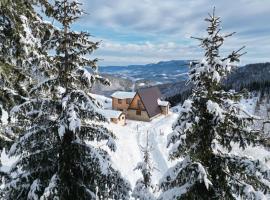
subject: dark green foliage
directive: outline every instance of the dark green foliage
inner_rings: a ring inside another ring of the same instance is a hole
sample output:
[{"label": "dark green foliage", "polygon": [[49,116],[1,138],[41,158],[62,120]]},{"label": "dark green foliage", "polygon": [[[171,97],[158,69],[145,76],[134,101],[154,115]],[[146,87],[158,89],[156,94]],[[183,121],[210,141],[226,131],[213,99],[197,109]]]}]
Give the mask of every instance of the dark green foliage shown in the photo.
[{"label": "dark green foliage", "polygon": [[173,107],[184,102],[191,94],[192,92],[191,90],[187,90],[173,96],[168,97],[167,96],[166,101],[169,101],[171,106]]},{"label": "dark green foliage", "polygon": [[37,1],[6,0],[1,2],[0,7],[0,154],[4,147],[7,148],[12,144],[12,140],[15,138],[19,131],[16,126],[11,128],[6,126],[11,123],[10,118],[8,118],[2,121],[2,117],[5,112],[5,119],[9,114],[10,110],[12,107],[25,101],[29,95],[28,91],[31,86],[36,80],[32,75],[33,65],[37,65],[39,63],[45,63],[46,61],[42,55],[40,47],[47,47],[43,45],[46,41],[44,37],[51,27],[51,25],[42,22],[34,10],[32,6],[43,6],[49,9],[47,1],[43,0]]},{"label": "dark green foliage", "polygon": [[173,160],[182,159],[178,163],[167,172],[162,179],[160,186],[163,192],[160,196],[159,200],[184,199],[215,199],[219,200],[236,199],[240,198],[245,199],[265,199],[269,197],[270,193],[270,169],[262,162],[230,153],[234,145],[244,150],[248,145],[264,145],[268,138],[261,130],[253,129],[251,126],[257,118],[243,109],[239,102],[241,98],[248,94],[244,91],[238,92],[234,90],[225,91],[222,82],[232,71],[243,54],[239,52],[244,48],[232,52],[228,57],[221,58],[219,51],[226,38],[234,34],[224,35],[220,33],[220,19],[214,13],[204,20],[210,24],[207,29],[208,37],[202,38],[194,38],[200,40],[200,45],[205,51],[205,57],[200,61],[191,63],[189,75],[190,81],[194,86],[190,97],[184,102],[180,111],[178,119],[173,127],[174,131],[168,137],[168,146],[171,146],[170,157]]},{"label": "dark green foliage", "polygon": [[[233,74],[229,74],[227,79],[225,79],[222,83],[222,87],[223,87],[225,91],[230,91],[228,90],[233,89],[237,91],[241,91],[245,89],[254,94],[261,93],[266,96],[270,96],[270,63],[258,63],[256,64],[252,64],[244,66],[240,68],[235,69],[232,73]],[[177,94],[167,97],[167,99],[171,104],[173,106],[178,105],[176,104],[182,103],[189,97],[192,91],[191,87],[186,86],[186,88],[181,90]],[[180,84],[180,85],[184,85],[186,83],[182,82],[180,82],[175,86],[170,84],[167,88],[176,87]]]},{"label": "dark green foliage", "polygon": [[[46,4],[46,14],[61,23],[60,29],[52,29],[44,34],[45,49],[41,49],[44,53],[43,58],[47,61],[29,65],[34,68],[30,71],[39,74],[38,80],[33,82],[28,92],[28,96],[22,104],[13,107],[11,113],[15,118],[16,126],[21,132],[20,136],[12,146],[9,154],[19,156],[19,160],[11,170],[16,176],[8,179],[4,192],[4,199],[56,199],[71,200],[76,199],[80,200],[89,199],[129,199],[130,184],[111,166],[111,161],[107,150],[116,151],[114,140],[116,136],[103,125],[107,120],[102,114],[102,109],[100,105],[90,94],[92,86],[96,81],[106,85],[110,83],[97,74],[97,59],[89,60],[88,55],[98,48],[98,42],[89,41],[89,34],[84,32],[77,32],[70,30],[70,25],[84,13],[80,8],[80,4],[75,1],[64,0],[55,2],[54,6]],[[53,52],[51,57],[45,53],[49,50]],[[107,146],[106,150],[100,146]],[[41,38],[36,34],[35,37]]]}]

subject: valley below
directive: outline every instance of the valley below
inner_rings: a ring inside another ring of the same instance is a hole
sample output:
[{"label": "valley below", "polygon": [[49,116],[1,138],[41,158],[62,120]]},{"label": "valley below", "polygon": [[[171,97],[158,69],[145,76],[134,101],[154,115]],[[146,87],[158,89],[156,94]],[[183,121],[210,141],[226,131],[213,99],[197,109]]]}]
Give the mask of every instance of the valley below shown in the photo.
[{"label": "valley below", "polygon": [[[149,74],[141,73],[143,67],[141,65],[137,72],[137,67],[133,67],[131,75],[127,72],[129,67],[124,67],[120,70],[110,68],[103,67],[101,71],[112,83],[113,87],[100,87],[94,91],[100,95],[94,96],[102,102],[105,108],[110,109],[111,101],[110,96],[113,92],[118,90],[127,91],[133,91],[139,88],[155,86],[159,88],[165,99],[170,100],[172,105],[170,113],[167,117],[163,116],[158,117],[150,122],[143,122],[128,120],[126,126],[120,126],[112,123],[107,126],[117,135],[117,151],[112,153],[112,158],[115,165],[123,174],[134,187],[136,181],[140,176],[139,172],[133,170],[135,167],[134,163],[139,162],[143,157],[141,147],[145,145],[148,137],[153,148],[150,155],[153,159],[153,164],[156,169],[153,173],[153,184],[158,184],[164,173],[171,167],[177,163],[169,159],[169,150],[167,147],[167,137],[172,131],[173,124],[177,119],[181,104],[189,95],[193,85],[187,84],[188,76],[188,66],[175,66],[173,71],[168,61],[168,67],[164,66],[164,61],[162,74],[166,74],[167,77],[178,72],[179,67],[183,74],[177,78],[170,78],[166,79],[164,75],[157,75],[156,70],[151,78]],[[265,119],[270,119],[270,97],[269,93],[270,89],[270,63],[264,63],[262,64],[251,64],[235,69],[228,79],[223,81],[223,85],[225,90],[233,89],[239,91],[245,88],[250,92],[241,101],[242,106],[250,113]],[[270,157],[268,151],[261,147],[254,147],[250,146],[243,151],[237,145],[233,145],[233,150],[229,153],[237,155],[247,156],[264,161],[270,166]],[[261,129],[262,125],[259,120],[253,125]],[[145,71],[155,67],[153,64],[149,66],[145,65]],[[270,134],[270,125],[265,127],[265,132]],[[141,78],[136,78],[139,73]]]},{"label": "valley below", "polygon": [[[169,100],[172,105],[177,105],[187,98],[191,91],[192,85],[187,82],[188,79],[189,61],[180,60],[178,61],[165,61],[154,64],[125,66],[112,66],[100,67],[100,73],[111,82],[111,86],[105,86],[98,84],[95,85],[92,92],[96,94],[103,95],[109,97],[114,91],[135,91],[140,88],[156,86],[159,88],[164,98],[165,99]],[[223,85],[226,90],[233,89],[239,91],[245,88],[251,92],[257,92],[261,90],[268,92],[270,87],[270,63],[260,63],[256,64],[251,64],[243,66],[233,70],[232,74],[227,79],[223,81]]]}]

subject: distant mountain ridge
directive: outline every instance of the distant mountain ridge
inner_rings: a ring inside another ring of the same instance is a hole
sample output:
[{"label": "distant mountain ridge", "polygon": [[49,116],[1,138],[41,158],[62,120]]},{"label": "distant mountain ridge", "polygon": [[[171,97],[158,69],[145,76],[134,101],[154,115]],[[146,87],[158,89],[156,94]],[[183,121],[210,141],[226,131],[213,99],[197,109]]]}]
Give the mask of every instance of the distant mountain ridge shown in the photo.
[{"label": "distant mountain ridge", "polygon": [[[246,89],[251,92],[260,92],[265,93],[270,96],[270,62],[265,63],[249,64],[245,66],[240,67],[235,70],[229,75],[227,79],[225,79],[223,85],[226,90],[233,89],[237,91],[244,89]],[[163,94],[171,103],[175,105],[183,101],[189,96],[191,91],[192,85],[186,85],[184,80],[179,82],[164,84],[158,86]]]},{"label": "distant mountain ridge", "polygon": [[[189,60],[173,60],[171,61],[161,61],[161,62],[143,65],[115,66],[101,67],[100,72],[112,81],[112,86],[108,88],[96,87],[94,92],[108,96],[114,91],[119,90],[123,90],[128,91],[135,90],[141,87],[147,87],[157,85],[160,89],[163,95],[175,103],[181,102],[183,100],[190,94],[191,85],[186,85],[186,81],[188,77],[189,64]],[[267,88],[270,83],[270,62],[265,63],[249,64],[245,66],[237,68],[224,82],[224,86],[228,89],[232,88],[238,90],[245,88],[251,91],[262,90],[263,88]]]},{"label": "distant mountain ridge", "polygon": [[160,61],[156,63],[143,64],[139,64],[123,66],[114,65],[100,66],[101,68],[108,67],[120,67],[118,68],[127,67],[140,67],[155,66],[168,66],[168,65],[172,66],[174,65],[179,67],[179,63],[181,66],[181,64],[189,62],[189,60],[170,60],[168,61]]},{"label": "distant mountain ridge", "polygon": [[135,81],[142,81],[144,80],[152,82],[154,84],[161,84],[173,82],[177,80],[186,80],[187,76],[189,60],[172,60],[170,61],[161,61],[157,63],[153,63],[144,65],[139,65],[117,66],[104,66],[99,68],[100,73],[104,74],[108,74],[116,76],[123,78],[126,78]]}]

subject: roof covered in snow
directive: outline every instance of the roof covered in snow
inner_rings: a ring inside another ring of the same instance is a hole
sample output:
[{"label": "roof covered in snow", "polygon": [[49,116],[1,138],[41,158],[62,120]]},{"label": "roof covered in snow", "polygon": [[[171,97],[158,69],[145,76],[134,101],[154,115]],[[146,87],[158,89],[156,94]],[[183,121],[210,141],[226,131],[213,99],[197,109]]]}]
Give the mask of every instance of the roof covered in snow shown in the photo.
[{"label": "roof covered in snow", "polygon": [[136,93],[134,92],[117,91],[115,92],[111,95],[111,97],[119,99],[133,99]]},{"label": "roof covered in snow", "polygon": [[169,102],[167,101],[163,101],[159,99],[158,98],[157,102],[159,106],[168,106],[169,104]]},{"label": "roof covered in snow", "polygon": [[103,109],[102,113],[104,116],[111,119],[112,118],[119,118],[122,113],[123,115],[123,112],[114,110],[106,110],[108,109],[104,110]]}]

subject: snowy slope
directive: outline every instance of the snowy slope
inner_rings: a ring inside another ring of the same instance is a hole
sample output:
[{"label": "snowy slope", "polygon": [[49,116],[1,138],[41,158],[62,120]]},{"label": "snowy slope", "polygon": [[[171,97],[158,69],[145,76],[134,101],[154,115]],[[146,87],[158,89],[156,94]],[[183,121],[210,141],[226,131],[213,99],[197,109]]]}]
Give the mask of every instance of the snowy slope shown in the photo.
[{"label": "snowy slope", "polygon": [[[140,146],[145,146],[148,132],[149,143],[153,148],[152,155],[153,163],[156,169],[153,174],[153,183],[156,184],[162,176],[167,169],[173,164],[168,161],[168,149],[166,148],[167,136],[172,130],[172,125],[177,117],[177,113],[170,112],[169,116],[160,116],[154,119],[150,122],[144,122],[129,120],[127,120],[127,124],[123,126],[111,123],[106,126],[113,131],[117,138],[116,142],[117,146],[116,152],[111,152],[112,159],[115,166],[117,168],[121,171],[122,175],[128,179],[133,187],[138,178],[142,177],[141,176],[140,172],[134,170],[138,162],[142,161],[142,153],[140,150]],[[104,105],[105,109],[111,109],[111,99],[103,96],[94,95],[95,98],[100,101]]]},{"label": "snowy slope", "polygon": [[[136,180],[142,176],[139,171],[133,171],[138,162],[142,161],[142,154],[139,147],[145,145],[148,131],[150,143],[155,149],[151,152],[154,165],[157,169],[153,174],[153,183],[157,184],[163,173],[174,164],[168,160],[168,150],[166,146],[167,140],[167,136],[172,130],[172,125],[177,117],[177,110],[174,106],[168,116],[160,116],[149,122],[143,122],[128,120],[126,127],[111,123],[106,125],[109,129],[113,131],[117,138],[116,142],[117,146],[116,152],[110,152],[114,166],[121,172],[124,177],[130,181],[132,187],[134,187]],[[250,156],[254,158],[254,159],[267,160],[270,168],[270,157],[269,152],[261,148],[255,147],[250,147],[243,151],[240,150],[236,145],[231,153]],[[257,98],[251,98],[253,99],[242,100],[241,103],[249,112],[254,113]],[[103,104],[106,109],[111,109],[111,99],[103,96],[92,95]],[[15,158],[8,159],[4,153],[2,153],[3,168],[6,171],[11,164],[15,161]]]},{"label": "snowy slope", "polygon": [[162,116],[155,119],[150,123],[146,122],[139,122],[135,121],[127,120],[127,126],[122,126],[114,124],[107,125],[114,133],[117,137],[117,151],[111,154],[112,155],[112,159],[117,168],[121,171],[124,177],[128,178],[132,186],[134,186],[136,181],[142,175],[138,172],[133,170],[136,166],[138,162],[142,161],[142,154],[140,150],[140,146],[145,146],[146,142],[147,134],[148,131],[149,143],[153,147],[153,151],[151,152],[154,166],[158,169],[153,172],[153,183],[156,184],[162,176],[162,174],[173,164],[168,161],[168,150],[166,147],[166,142],[167,134],[172,131],[171,127],[172,123],[176,120],[177,114],[173,113],[166,117]]},{"label": "snowy slope", "polygon": [[[269,151],[266,150],[266,149],[259,147],[248,147],[244,150],[239,150],[239,147],[235,145],[233,148],[231,153],[237,154],[241,156],[249,156],[253,158],[254,159],[258,159],[262,161],[267,161],[268,166],[270,167],[270,156]],[[245,110],[252,114],[254,114],[260,117],[265,117],[259,115],[255,112],[256,102],[258,101],[259,97],[252,97],[254,98],[246,99],[242,99],[240,102]]]},{"label": "snowy slope", "polygon": [[[144,146],[146,141],[147,133],[148,131],[150,142],[155,149],[151,152],[154,165],[157,169],[153,174],[153,183],[156,184],[162,176],[162,174],[174,163],[168,160],[168,150],[166,146],[167,140],[167,136],[172,130],[172,125],[177,118],[177,109],[178,108],[174,107],[168,116],[161,116],[156,118],[150,122],[142,122],[127,120],[127,126],[122,126],[114,124],[109,124],[108,127],[114,132],[117,137],[117,151],[111,154],[112,155],[112,159],[115,165],[130,182],[133,187],[135,183],[141,174],[133,170],[138,162],[142,160],[142,154],[140,151],[140,145]],[[231,153],[236,154],[249,156],[255,159],[266,160],[270,168],[270,157],[269,152],[262,148],[254,147],[249,147],[243,151],[241,150],[235,145]],[[251,113],[255,112],[256,101],[259,98],[255,97],[254,98],[241,100],[241,103],[246,110]],[[97,97],[100,99],[105,99],[103,98]]]}]

